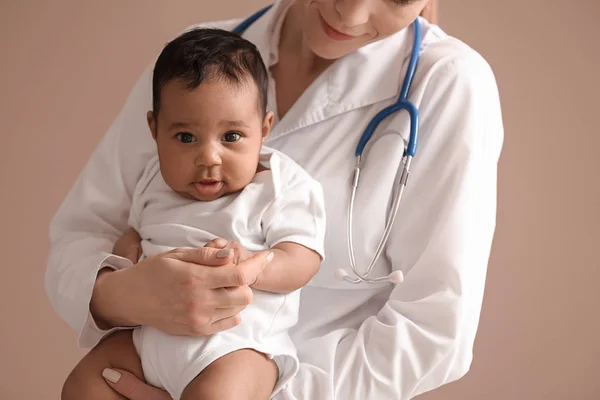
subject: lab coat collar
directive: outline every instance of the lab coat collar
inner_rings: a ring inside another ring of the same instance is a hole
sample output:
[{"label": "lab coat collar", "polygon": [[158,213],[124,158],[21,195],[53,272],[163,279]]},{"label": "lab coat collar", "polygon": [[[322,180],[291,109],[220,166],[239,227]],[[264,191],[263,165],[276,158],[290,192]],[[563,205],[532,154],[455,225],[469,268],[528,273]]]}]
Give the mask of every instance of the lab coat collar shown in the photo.
[{"label": "lab coat collar", "polygon": [[[356,51],[337,60],[322,74],[313,83],[301,96],[296,103],[276,125],[271,134],[273,138],[319,122],[351,110],[395,98],[399,93],[412,47],[413,35],[411,25],[409,27],[389,37],[364,46]],[[280,35],[275,28],[293,0],[278,0],[264,16],[248,28],[244,36],[256,45],[267,65],[277,51],[272,52],[271,47],[278,42],[278,38],[273,38],[273,34]],[[274,92],[269,102],[271,107],[276,107]]]}]

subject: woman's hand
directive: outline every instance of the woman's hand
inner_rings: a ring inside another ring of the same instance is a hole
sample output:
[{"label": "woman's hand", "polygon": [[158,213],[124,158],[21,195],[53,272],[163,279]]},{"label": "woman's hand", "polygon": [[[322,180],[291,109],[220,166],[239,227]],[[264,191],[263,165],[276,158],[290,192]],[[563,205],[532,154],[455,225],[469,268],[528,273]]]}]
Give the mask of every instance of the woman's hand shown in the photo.
[{"label": "woman's hand", "polygon": [[272,253],[266,252],[258,253],[236,265],[232,262],[233,252],[229,249],[217,249],[208,247],[191,249],[178,249],[146,258],[135,266],[118,271],[102,270],[96,281],[90,307],[92,314],[101,327],[105,329],[116,326],[135,326],[139,325],[152,326],[170,334],[192,336],[205,336],[231,328],[240,323],[239,313],[252,301],[252,292],[249,286],[263,270],[272,258]]},{"label": "woman's hand", "polygon": [[207,243],[204,247],[209,247],[219,249],[231,249],[233,252],[232,257],[232,261],[234,264],[238,264],[252,257],[255,253],[248,250],[244,247],[238,242],[234,241],[229,241],[225,239],[221,238],[216,238]]},{"label": "woman's hand", "polygon": [[137,263],[142,253],[141,240],[140,236],[135,229],[130,228],[118,239],[113,248],[113,254],[126,258],[130,260],[135,264]]},{"label": "woman's hand", "polygon": [[172,398],[166,391],[156,388],[145,383],[139,379],[133,374],[127,371],[118,369],[105,369],[102,375],[111,388],[129,400],[172,400]]}]

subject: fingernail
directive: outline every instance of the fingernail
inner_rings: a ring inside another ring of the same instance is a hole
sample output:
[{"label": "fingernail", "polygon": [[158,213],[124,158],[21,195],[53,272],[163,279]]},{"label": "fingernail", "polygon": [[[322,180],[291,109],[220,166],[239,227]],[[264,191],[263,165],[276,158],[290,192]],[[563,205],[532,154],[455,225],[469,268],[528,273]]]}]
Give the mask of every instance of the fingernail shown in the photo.
[{"label": "fingernail", "polygon": [[115,370],[109,368],[105,368],[102,372],[102,376],[107,380],[115,384],[119,381],[121,377],[121,373]]},{"label": "fingernail", "polygon": [[274,253],[272,252],[270,252],[266,257],[266,259],[268,263],[272,261],[274,257]]},{"label": "fingernail", "polygon": [[216,256],[217,258],[222,259],[228,257],[231,253],[232,249],[222,249],[218,251],[217,250]]}]

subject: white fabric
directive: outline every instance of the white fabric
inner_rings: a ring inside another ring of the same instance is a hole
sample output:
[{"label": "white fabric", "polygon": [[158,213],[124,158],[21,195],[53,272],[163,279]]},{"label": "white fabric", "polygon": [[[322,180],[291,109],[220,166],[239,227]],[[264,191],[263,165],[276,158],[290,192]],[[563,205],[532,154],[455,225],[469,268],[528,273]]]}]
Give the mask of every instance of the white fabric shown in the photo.
[{"label": "white fabric", "polygon": [[[266,250],[282,242],[296,242],[323,255],[325,220],[322,187],[288,157],[272,149],[263,148],[259,162],[267,169],[256,174],[252,182],[239,193],[231,194],[209,202],[186,199],[175,193],[165,182],[160,171],[158,156],[151,159],[134,192],[129,221],[129,225],[138,231],[142,239],[143,256],[147,257],[179,247],[202,247],[212,239],[221,238],[237,241],[249,251],[258,252]],[[133,335],[136,348],[141,359],[144,374],[148,383],[167,390],[175,400],[179,399],[183,391],[194,378],[215,360],[236,350],[250,348],[269,355],[278,363],[280,377],[273,393],[277,394],[298,371],[299,364],[294,346],[288,334],[289,329],[297,322],[300,290],[287,294],[278,294],[254,290],[253,302],[241,313],[242,323],[235,328],[207,337],[187,337],[170,335],[148,326],[135,328]]]},{"label": "white fabric", "polygon": [[[375,270],[375,276],[399,269],[406,275],[402,285],[355,286],[333,280],[335,268],[348,267],[346,217],[355,146],[365,126],[377,112],[394,101],[400,90],[413,40],[411,27],[339,59],[317,78],[273,129],[267,145],[290,156],[320,182],[324,190],[327,220],[325,243],[326,260],[311,283],[302,290],[299,319],[291,334],[301,362],[299,373],[278,396],[277,400],[374,399],[408,399],[462,377],[469,370],[482,302],[489,254],[495,227],[497,164],[504,138],[497,84],[490,66],[476,51],[420,18],[423,29],[423,47],[409,97],[420,110],[421,139],[391,238]],[[88,308],[96,272],[105,261],[120,269],[127,262],[108,256],[113,243],[125,229],[131,196],[146,163],[156,152],[142,117],[151,106],[151,66],[140,77],[124,107],[66,199],[51,225],[52,248],[46,282],[48,294],[57,312],[80,333],[80,345],[91,346],[107,333],[95,327]],[[360,266],[371,257],[382,232],[404,140],[408,137],[407,115],[400,112],[382,122],[366,150],[356,208],[355,245]],[[271,34],[287,1],[280,1],[243,35],[257,45],[264,59],[269,60]],[[240,20],[203,24],[231,30]],[[271,89],[268,108],[276,110],[276,99]]]},{"label": "white fabric", "polygon": [[209,241],[219,237],[239,242],[246,249],[253,252],[263,251],[283,242],[295,242],[315,251],[323,257],[324,253],[323,247],[325,226],[325,219],[322,189],[317,181],[287,156],[269,148],[262,148],[259,163],[267,169],[256,174],[253,180],[241,192],[224,196],[209,202],[187,199],[175,193],[163,180],[157,155],[149,162],[134,192],[129,220],[129,225],[138,231],[142,239],[142,251],[146,257],[178,247],[202,247]]}]

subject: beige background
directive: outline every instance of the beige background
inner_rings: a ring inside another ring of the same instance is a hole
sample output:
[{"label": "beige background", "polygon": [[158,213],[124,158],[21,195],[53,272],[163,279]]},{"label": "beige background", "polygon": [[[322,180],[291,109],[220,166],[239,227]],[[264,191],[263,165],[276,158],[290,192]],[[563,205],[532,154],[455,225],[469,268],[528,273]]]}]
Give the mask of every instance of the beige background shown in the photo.
[{"label": "beige background", "polygon": [[[498,399],[600,399],[600,343],[599,300],[600,263],[598,259],[600,232],[600,126],[596,119],[600,113],[600,0],[443,0],[440,6],[440,25],[481,52],[496,70],[505,115],[506,140],[500,168],[498,225],[472,370],[465,378],[423,398],[441,400]],[[139,73],[172,35],[194,22],[246,15],[266,3],[262,0],[176,0],[115,0],[93,1],[69,0],[0,0],[0,222],[0,252],[3,256],[0,284],[0,399],[58,399],[62,381],[83,352],[75,347],[75,335],[54,313],[45,297],[43,285],[48,222],[96,144],[119,110]]]}]

